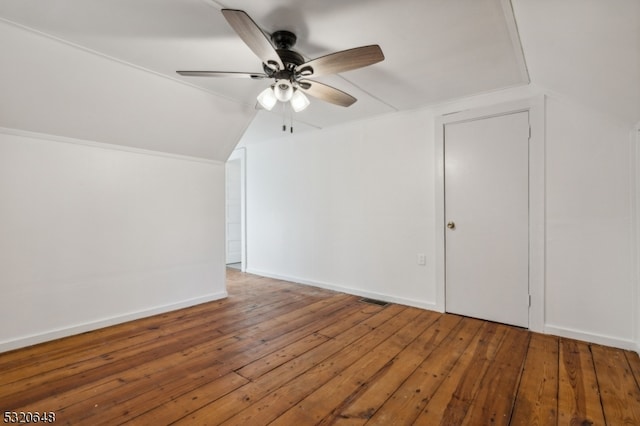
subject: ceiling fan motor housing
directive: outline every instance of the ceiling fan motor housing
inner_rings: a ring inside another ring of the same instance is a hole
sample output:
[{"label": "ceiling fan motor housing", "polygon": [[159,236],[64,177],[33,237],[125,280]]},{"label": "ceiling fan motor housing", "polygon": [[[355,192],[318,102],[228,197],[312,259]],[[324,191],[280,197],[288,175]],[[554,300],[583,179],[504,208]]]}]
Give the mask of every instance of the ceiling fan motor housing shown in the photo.
[{"label": "ceiling fan motor housing", "polygon": [[285,66],[285,69],[281,70],[275,70],[268,64],[263,64],[263,69],[268,76],[281,80],[285,79],[291,81],[295,81],[294,71],[297,66],[305,63],[304,57],[290,48],[295,45],[297,38],[295,34],[289,31],[283,30],[275,31],[271,36],[271,40],[276,47],[276,51],[282,62]]}]

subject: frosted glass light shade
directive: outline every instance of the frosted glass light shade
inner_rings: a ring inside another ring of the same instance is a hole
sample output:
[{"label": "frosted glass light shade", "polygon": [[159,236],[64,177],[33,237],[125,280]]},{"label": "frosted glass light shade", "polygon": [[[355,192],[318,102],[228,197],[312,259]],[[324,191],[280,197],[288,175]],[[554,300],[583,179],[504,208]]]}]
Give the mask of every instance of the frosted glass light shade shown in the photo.
[{"label": "frosted glass light shade", "polygon": [[274,86],[274,90],[275,96],[279,101],[284,102],[288,102],[292,98],[293,94],[293,88],[290,82],[286,80],[277,80]]},{"label": "frosted glass light shade", "polygon": [[306,96],[299,90],[295,90],[292,96],[290,101],[292,108],[295,112],[299,112],[303,110],[309,106],[310,102]]},{"label": "frosted glass light shade", "polygon": [[278,100],[275,95],[274,90],[270,87],[269,87],[263,91],[258,95],[257,100],[263,108],[269,111],[274,107]]}]

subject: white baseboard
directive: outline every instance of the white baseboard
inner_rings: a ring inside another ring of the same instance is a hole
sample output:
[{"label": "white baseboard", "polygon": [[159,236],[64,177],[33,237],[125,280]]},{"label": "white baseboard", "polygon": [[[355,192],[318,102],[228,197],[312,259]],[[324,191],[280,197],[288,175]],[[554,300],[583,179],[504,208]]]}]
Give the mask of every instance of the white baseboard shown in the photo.
[{"label": "white baseboard", "polygon": [[0,342],[0,353],[41,343],[114,325],[175,310],[199,304],[221,299],[227,297],[227,291],[214,293],[174,303],[112,317],[89,322],[59,329],[49,330],[44,332],[23,337],[17,339]]},{"label": "white baseboard", "polygon": [[613,347],[634,351],[640,354],[640,345],[636,342],[629,340],[603,335],[551,325],[547,324],[544,328],[544,333],[567,338]]},{"label": "white baseboard", "polygon": [[[247,273],[258,275],[270,278],[288,281],[300,284],[309,285],[321,288],[394,303],[440,312],[435,303],[417,301],[380,293],[366,291],[329,283],[306,280],[298,277],[283,275],[255,269],[251,268],[247,268]],[[544,326],[543,333],[613,347],[634,351],[640,354],[640,342],[629,340],[577,330],[570,329],[558,326],[548,324]]]},{"label": "white baseboard", "polygon": [[329,283],[309,280],[298,277],[277,274],[269,272],[258,270],[251,268],[247,268],[246,272],[257,275],[280,280],[327,289],[353,295],[404,305],[428,310],[437,311],[435,303],[428,302],[399,297],[394,296],[382,293],[372,292],[360,289]]}]

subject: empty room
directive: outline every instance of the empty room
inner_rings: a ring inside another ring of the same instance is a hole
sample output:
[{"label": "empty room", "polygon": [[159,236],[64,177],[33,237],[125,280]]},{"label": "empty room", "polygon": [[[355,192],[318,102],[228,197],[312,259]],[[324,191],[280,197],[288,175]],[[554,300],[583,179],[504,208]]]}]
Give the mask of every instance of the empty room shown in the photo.
[{"label": "empty room", "polygon": [[640,0],[356,0],[350,1],[238,0],[2,0],[0,7],[0,406],[3,424],[367,425],[640,425]]}]

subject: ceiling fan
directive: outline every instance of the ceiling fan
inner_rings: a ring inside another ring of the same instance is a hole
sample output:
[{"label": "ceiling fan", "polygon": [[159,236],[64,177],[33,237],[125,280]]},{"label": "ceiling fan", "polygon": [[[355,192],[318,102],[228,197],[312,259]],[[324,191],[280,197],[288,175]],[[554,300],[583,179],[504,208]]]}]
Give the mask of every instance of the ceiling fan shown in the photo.
[{"label": "ceiling fan", "polygon": [[297,39],[295,34],[289,31],[281,30],[270,35],[271,42],[247,13],[241,10],[221,9],[222,14],[233,29],[262,62],[263,73],[209,71],[177,71],[179,75],[188,76],[221,77],[261,79],[275,79],[274,83],[259,94],[257,100],[264,109],[271,110],[277,102],[290,103],[293,110],[299,112],[306,108],[310,103],[305,94],[336,105],[347,107],[356,102],[356,98],[334,87],[309,79],[315,77],[347,71],[371,65],[384,60],[384,56],[379,45],[370,45],[341,51],[307,61],[298,53],[291,50]]}]

